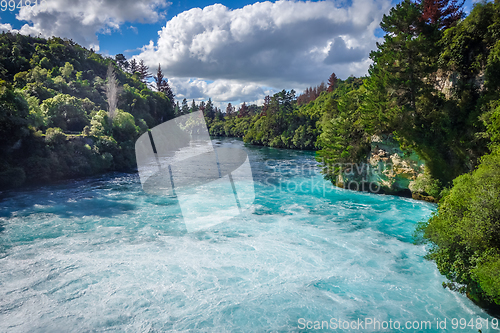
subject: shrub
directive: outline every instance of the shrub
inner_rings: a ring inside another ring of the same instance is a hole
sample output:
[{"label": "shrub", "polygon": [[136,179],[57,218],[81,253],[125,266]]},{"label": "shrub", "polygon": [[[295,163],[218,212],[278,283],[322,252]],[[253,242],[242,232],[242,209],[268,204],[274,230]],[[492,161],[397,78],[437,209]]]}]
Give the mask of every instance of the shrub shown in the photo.
[{"label": "shrub", "polygon": [[60,128],[49,128],[48,130],[47,128],[45,139],[46,143],[53,146],[54,145],[61,144],[65,142],[66,140],[66,136]]},{"label": "shrub", "polygon": [[491,154],[483,156],[480,164],[474,172],[457,177],[454,181],[454,186],[448,194],[439,205],[438,211],[422,228],[424,232],[424,237],[434,245],[427,257],[435,261],[440,272],[448,278],[450,282],[445,285],[454,289],[467,293],[470,298],[480,303],[484,302],[500,304],[500,158],[500,149],[496,148]]}]

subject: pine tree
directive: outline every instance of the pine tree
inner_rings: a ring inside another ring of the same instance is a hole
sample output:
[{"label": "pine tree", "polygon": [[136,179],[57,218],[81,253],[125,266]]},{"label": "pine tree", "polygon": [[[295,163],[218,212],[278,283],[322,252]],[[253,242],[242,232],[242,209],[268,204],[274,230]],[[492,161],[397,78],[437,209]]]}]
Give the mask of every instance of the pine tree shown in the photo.
[{"label": "pine tree", "polygon": [[[405,0],[391,9],[389,15],[384,15],[380,26],[386,33],[383,44],[378,44],[378,49],[369,55],[377,69],[371,71],[376,75],[373,79],[385,81],[378,86],[393,91],[391,98],[400,111],[395,111],[400,114],[415,115],[417,98],[426,87],[423,79],[432,71],[435,64],[429,61],[430,54],[426,53],[433,47],[421,32],[425,30],[424,23],[419,20],[421,13],[420,7],[409,0]],[[392,119],[401,124],[402,119]]]},{"label": "pine tree", "polygon": [[188,111],[191,113],[198,111],[198,108],[196,104],[194,99],[193,99],[190,110]]},{"label": "pine tree", "polygon": [[219,121],[224,119],[223,115],[221,109],[220,109],[216,107],[215,108],[215,114],[214,118]]},{"label": "pine tree", "polygon": [[184,98],[181,105],[181,114],[184,115],[188,114],[189,113],[189,109],[186,98]]},{"label": "pine tree", "polygon": [[463,7],[465,0],[460,1],[454,0],[420,0],[419,2],[422,7],[423,14],[420,19],[425,22],[431,24],[436,24],[439,29],[446,29],[452,26],[459,20],[464,17]]},{"label": "pine tree", "polygon": [[335,73],[332,73],[329,78],[328,81],[328,92],[332,92],[335,88],[338,79]]},{"label": "pine tree", "polygon": [[261,115],[266,115],[267,113],[267,111],[270,105],[271,99],[271,98],[269,95],[265,96],[264,101],[264,102]]},{"label": "pine tree", "polygon": [[208,102],[207,102],[205,107],[204,112],[205,117],[212,119],[214,118],[215,114],[215,113],[212,101],[211,102],[211,98],[209,98]]},{"label": "pine tree", "polygon": [[248,116],[248,108],[245,102],[243,102],[243,103],[238,111],[238,118],[240,118]]},{"label": "pine tree", "polygon": [[143,60],[141,59],[138,66],[137,72],[139,73],[139,77],[142,82],[145,83],[147,82],[147,79],[151,77],[151,74],[149,72],[149,67],[146,65],[145,64]]},{"label": "pine tree", "polygon": [[157,70],[156,76],[154,76],[155,87],[158,92],[164,92],[165,86],[167,83],[165,79],[161,69],[161,65],[159,63]]},{"label": "pine tree", "polygon": [[226,117],[232,117],[234,114],[234,108],[231,103],[228,103],[225,114]]},{"label": "pine tree", "polygon": [[134,74],[137,70],[138,72],[138,65],[136,60],[134,59],[132,59],[129,64],[129,70],[131,74]]},{"label": "pine tree", "polygon": [[179,101],[177,101],[174,108],[174,113],[175,117],[177,117],[181,115],[181,109],[179,103]]},{"label": "pine tree", "polygon": [[115,60],[117,64],[122,70],[126,70],[128,69],[130,65],[123,54],[118,54],[116,55],[115,56]]},{"label": "pine tree", "polygon": [[152,77],[154,78],[155,88],[158,92],[164,93],[169,100],[171,104],[171,105],[173,109],[175,104],[174,99],[175,95],[173,93],[169,85],[167,80],[165,79],[161,69],[161,65],[159,63],[157,71],[156,76]]}]

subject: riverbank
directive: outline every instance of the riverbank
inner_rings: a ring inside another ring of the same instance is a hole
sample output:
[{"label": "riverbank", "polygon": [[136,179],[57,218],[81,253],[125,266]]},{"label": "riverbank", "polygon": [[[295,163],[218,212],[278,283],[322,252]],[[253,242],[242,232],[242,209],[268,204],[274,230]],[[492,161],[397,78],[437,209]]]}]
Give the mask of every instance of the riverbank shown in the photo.
[{"label": "riverbank", "polygon": [[[35,331],[56,331],[62,327],[71,331],[116,330],[201,331],[297,331],[302,318],[308,321],[337,319],[363,321],[367,318],[396,322],[431,321],[429,332],[438,332],[435,319],[472,318],[493,319],[462,295],[455,295],[442,288],[442,279],[434,264],[424,259],[425,247],[413,245],[413,234],[416,223],[429,217],[435,209],[434,205],[392,196],[380,196],[334,188],[321,176],[312,152],[243,145],[240,140],[223,139],[220,146],[244,149],[252,163],[256,197],[252,209],[227,222],[191,234],[182,228],[182,211],[173,198],[144,194],[137,174],[117,174],[11,193],[0,202],[0,281],[0,308],[0,331],[18,332]],[[216,219],[219,213],[212,208],[206,219]],[[193,203],[204,203],[192,197]]]}]

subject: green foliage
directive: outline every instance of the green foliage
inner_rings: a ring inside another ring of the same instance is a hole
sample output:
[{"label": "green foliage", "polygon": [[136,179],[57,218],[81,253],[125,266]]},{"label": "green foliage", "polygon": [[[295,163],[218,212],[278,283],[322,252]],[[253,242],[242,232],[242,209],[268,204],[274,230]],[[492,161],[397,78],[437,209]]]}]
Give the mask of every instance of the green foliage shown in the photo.
[{"label": "green foliage", "polygon": [[46,69],[51,69],[52,67],[52,66],[49,59],[47,57],[43,57],[40,61],[40,67]]},{"label": "green foliage", "polygon": [[111,128],[109,125],[108,115],[106,111],[102,110],[99,110],[92,118],[91,122],[90,135],[98,137],[110,135],[111,133]]},{"label": "green foliage", "polygon": [[44,115],[47,119],[48,126],[55,127],[59,127],[64,130],[81,132],[85,126],[89,124],[89,116],[91,111],[95,109],[95,104],[88,99],[83,100],[66,94],[59,94],[54,97],[44,100],[40,107]]},{"label": "green foliage", "polygon": [[479,166],[474,172],[463,175],[454,180],[454,185],[449,194],[439,205],[438,212],[428,222],[424,227],[424,237],[435,245],[428,256],[436,262],[440,272],[444,275],[453,283],[466,286],[461,291],[468,292],[473,299],[500,304],[500,285],[499,281],[500,253],[500,191],[500,149],[495,149],[492,153],[483,157]]},{"label": "green foliage", "polygon": [[113,119],[112,129],[113,133],[113,137],[119,142],[130,140],[135,141],[141,128],[135,125],[135,120],[133,116],[129,113],[123,111],[117,108],[115,116]]},{"label": "green foliage", "polygon": [[[108,64],[116,65],[115,61],[86,49],[71,41],[55,37],[46,39],[3,32],[0,36],[0,154],[5,165],[0,178],[7,179],[12,174],[22,174],[19,170],[24,170],[25,177],[16,177],[19,182],[41,182],[93,174],[110,170],[123,170],[133,168],[135,161],[133,141],[139,134],[173,117],[173,105],[164,93],[154,92],[132,75],[116,68],[117,85],[125,87],[123,94],[118,96],[118,106],[121,110],[112,125],[103,110],[107,108],[104,86]],[[0,188],[18,186],[18,182],[0,180]],[[63,134],[85,132],[83,137]],[[48,131],[45,137],[41,135],[44,129]]]},{"label": "green foliage", "polygon": [[28,122],[26,119],[29,113],[29,108],[23,94],[14,91],[10,84],[0,79],[0,155],[7,152],[7,150],[19,140],[25,137],[29,134],[29,130],[27,128]]},{"label": "green foliage", "polygon": [[325,106],[327,111],[324,113],[321,122],[321,133],[318,139],[318,144],[321,148],[317,153],[317,160],[322,163],[323,171],[327,179],[334,180],[339,174],[340,169],[332,167],[341,163],[357,163],[366,156],[370,148],[370,144],[369,135],[363,120],[360,107],[366,94],[366,90],[363,86],[358,89],[350,92],[337,99],[329,99]]},{"label": "green foliage", "polygon": [[409,189],[414,193],[419,193],[436,198],[440,197],[441,192],[442,190],[442,186],[440,181],[436,179],[433,179],[428,168],[426,168],[425,172],[418,175],[417,179],[412,183],[410,183]]},{"label": "green foliage", "polygon": [[47,119],[44,114],[44,113],[40,107],[39,100],[37,97],[32,96],[28,96],[26,99],[29,107],[29,114],[27,118],[31,126],[36,129],[40,129],[46,127],[47,125]]},{"label": "green foliage", "polygon": [[48,128],[46,131],[45,139],[46,143],[47,143],[52,146],[58,145],[64,143],[66,140],[66,136],[63,131],[59,128],[55,127],[57,128]]}]

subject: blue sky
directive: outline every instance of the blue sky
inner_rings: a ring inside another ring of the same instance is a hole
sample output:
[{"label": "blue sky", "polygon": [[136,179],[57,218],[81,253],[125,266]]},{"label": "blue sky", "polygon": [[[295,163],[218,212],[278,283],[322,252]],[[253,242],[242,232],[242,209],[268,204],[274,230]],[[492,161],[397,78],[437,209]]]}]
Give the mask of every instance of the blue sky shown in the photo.
[{"label": "blue sky", "polygon": [[[331,0],[313,1],[285,0],[268,2],[242,1],[213,1],[207,0],[185,1],[149,0],[46,0],[43,4],[34,9],[26,7],[20,9],[0,11],[0,29],[45,37],[56,36],[70,38],[86,47],[92,47],[103,54],[111,56],[121,52],[128,58],[143,59],[153,70],[160,62],[178,100],[186,99],[207,100],[210,96],[215,104],[223,108],[228,102],[237,103],[243,102],[260,104],[265,96],[284,89],[294,89],[298,92],[327,80],[332,71],[344,79],[351,75],[360,76],[365,75],[370,64],[368,55],[383,35],[378,25],[383,15],[396,3],[390,0]],[[464,6],[467,13],[472,7],[472,1],[468,0]]]}]

